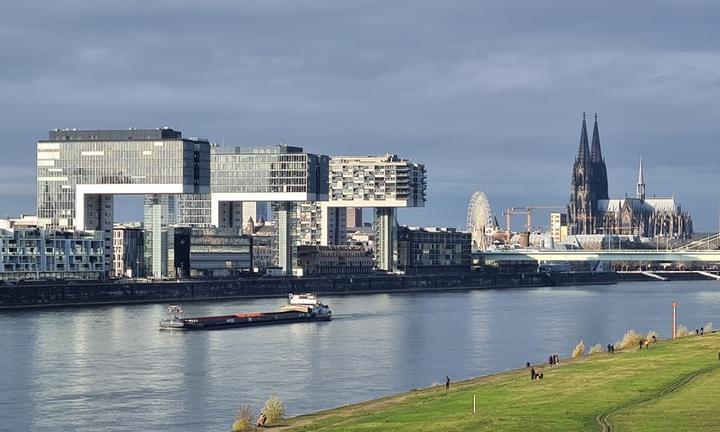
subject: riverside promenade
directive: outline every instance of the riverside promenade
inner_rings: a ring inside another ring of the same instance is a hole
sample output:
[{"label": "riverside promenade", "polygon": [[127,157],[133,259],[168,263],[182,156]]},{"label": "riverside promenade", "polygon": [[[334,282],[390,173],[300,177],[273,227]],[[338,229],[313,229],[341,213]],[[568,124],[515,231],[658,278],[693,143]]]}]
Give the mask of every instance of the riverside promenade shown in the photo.
[{"label": "riverside promenade", "polygon": [[352,275],[337,277],[244,277],[232,279],[144,282],[117,281],[113,282],[89,281],[67,281],[0,284],[0,309],[126,304],[181,302],[225,299],[286,297],[289,293],[312,292],[323,295],[418,292],[575,285],[590,285],[611,284],[616,282],[616,274],[611,272],[543,273],[520,273],[468,272],[456,274],[400,275]]},{"label": "riverside promenade", "polygon": [[[616,351],[614,355],[600,353],[562,361],[559,366],[533,365],[545,375],[542,380],[529,380],[529,369],[523,368],[452,384],[448,392],[442,385],[416,390],[411,392],[290,419],[277,429],[288,431],[508,431],[663,431],[717,431],[720,424],[715,403],[720,396],[720,332],[701,336],[690,336],[652,344],[649,350],[634,348]],[[476,401],[476,410],[473,414],[473,397]]]}]

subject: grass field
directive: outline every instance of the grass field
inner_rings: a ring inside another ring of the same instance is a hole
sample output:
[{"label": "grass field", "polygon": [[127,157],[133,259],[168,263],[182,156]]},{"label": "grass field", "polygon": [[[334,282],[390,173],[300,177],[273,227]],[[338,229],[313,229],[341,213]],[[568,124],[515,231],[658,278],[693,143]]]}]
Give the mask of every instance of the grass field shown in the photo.
[{"label": "grass field", "polygon": [[[610,355],[603,353],[563,362],[559,367],[541,367],[545,379],[531,381],[527,369],[516,370],[454,384],[449,392],[439,386],[291,419],[279,429],[291,431],[583,431],[591,430],[640,431],[720,431],[720,421],[715,404],[720,396],[720,333],[702,336],[691,336],[672,341],[662,341],[641,352],[634,349]],[[473,394],[477,401],[477,413],[472,412]]]}]

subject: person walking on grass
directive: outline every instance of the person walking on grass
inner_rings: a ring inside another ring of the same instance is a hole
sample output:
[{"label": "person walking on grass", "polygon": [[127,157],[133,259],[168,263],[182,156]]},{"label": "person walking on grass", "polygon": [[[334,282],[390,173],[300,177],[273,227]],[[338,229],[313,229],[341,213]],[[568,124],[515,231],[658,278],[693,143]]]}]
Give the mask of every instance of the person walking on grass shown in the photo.
[{"label": "person walking on grass", "polygon": [[639,342],[639,349],[642,350],[644,344],[644,340],[641,338]]},{"label": "person walking on grass", "polygon": [[533,367],[530,372],[531,376],[531,380],[535,380],[536,376],[536,373],[534,367]]},{"label": "person walking on grass", "polygon": [[450,387],[450,380],[449,376],[446,376],[445,386],[445,390],[448,391]]}]

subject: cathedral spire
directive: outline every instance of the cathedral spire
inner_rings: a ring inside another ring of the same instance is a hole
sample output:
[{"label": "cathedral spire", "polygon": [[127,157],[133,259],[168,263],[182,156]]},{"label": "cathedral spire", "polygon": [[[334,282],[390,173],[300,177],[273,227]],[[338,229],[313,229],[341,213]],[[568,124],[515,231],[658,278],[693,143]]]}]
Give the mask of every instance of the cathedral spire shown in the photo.
[{"label": "cathedral spire", "polygon": [[597,113],[594,116],[594,124],[592,140],[591,154],[590,159],[592,163],[597,163],[602,162],[603,158],[602,157],[602,152],[601,150],[599,134],[597,118]]},{"label": "cathedral spire", "polygon": [[642,158],[640,158],[639,172],[638,176],[637,191],[637,198],[644,200],[645,198],[645,184],[643,171]]},{"label": "cathedral spire", "polygon": [[590,155],[589,147],[588,142],[588,138],[585,115],[586,116],[585,112],[583,112],[583,117],[579,149],[578,154],[577,161],[583,164],[587,163]]}]

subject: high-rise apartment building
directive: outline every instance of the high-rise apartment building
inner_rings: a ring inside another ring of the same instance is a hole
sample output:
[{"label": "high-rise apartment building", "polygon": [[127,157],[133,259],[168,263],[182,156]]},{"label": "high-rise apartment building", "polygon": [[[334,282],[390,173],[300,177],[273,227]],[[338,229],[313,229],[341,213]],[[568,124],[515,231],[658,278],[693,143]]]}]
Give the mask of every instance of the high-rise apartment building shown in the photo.
[{"label": "high-rise apartment building", "polygon": [[424,207],[426,195],[426,174],[424,165],[413,163],[396,155],[387,154],[383,156],[333,156],[330,161],[330,199],[328,205],[332,207],[375,208],[374,225],[377,239],[375,253],[376,267],[382,270],[390,271],[395,269],[397,260],[397,226],[396,209],[404,207]]}]

